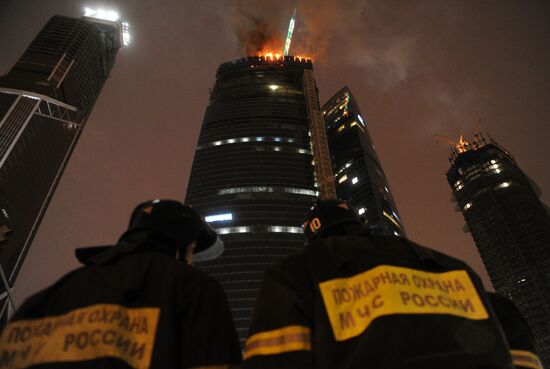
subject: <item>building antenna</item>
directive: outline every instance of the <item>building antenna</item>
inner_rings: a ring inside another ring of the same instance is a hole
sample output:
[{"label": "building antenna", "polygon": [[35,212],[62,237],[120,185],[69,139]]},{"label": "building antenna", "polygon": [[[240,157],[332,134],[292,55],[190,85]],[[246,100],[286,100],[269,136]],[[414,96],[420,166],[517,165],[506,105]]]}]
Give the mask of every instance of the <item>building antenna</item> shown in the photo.
[{"label": "building antenna", "polygon": [[296,8],[294,8],[294,11],[289,24],[288,31],[285,43],[283,56],[287,56],[288,55],[291,43],[292,36],[294,28],[296,15]]}]

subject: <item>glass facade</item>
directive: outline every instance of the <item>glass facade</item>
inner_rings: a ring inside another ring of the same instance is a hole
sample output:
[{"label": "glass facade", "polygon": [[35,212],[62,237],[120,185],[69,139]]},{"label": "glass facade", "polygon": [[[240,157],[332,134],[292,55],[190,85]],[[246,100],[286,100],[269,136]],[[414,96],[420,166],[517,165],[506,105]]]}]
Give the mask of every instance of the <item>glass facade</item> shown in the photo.
[{"label": "glass facade", "polygon": [[459,144],[450,159],[451,167],[447,174],[447,178],[453,192],[453,198],[456,202],[456,210],[462,212],[467,224],[464,230],[471,233],[496,291],[512,299],[527,320],[535,336],[541,358],[545,367],[550,367],[550,220],[546,208],[539,199],[540,193],[536,185],[524,174],[510,154],[496,142],[481,135],[476,135],[475,142]]},{"label": "glass facade", "polygon": [[206,112],[195,155],[188,188],[186,201],[194,206],[206,217],[211,217],[211,225],[218,230],[225,244],[225,252],[216,260],[198,263],[199,267],[218,279],[227,293],[241,342],[246,338],[251,314],[265,270],[290,254],[303,248],[304,242],[301,225],[306,213],[319,194],[315,186],[308,128],[308,116],[303,88],[303,71],[312,68],[311,62],[287,57],[276,60],[267,60],[262,57],[250,57],[222,64],[219,68]]},{"label": "glass facade", "polygon": [[405,236],[404,230],[386,178],[368,131],[366,118],[362,114],[354,97],[348,88],[344,87],[333,96],[322,108],[327,131],[327,136],[338,197],[349,202],[364,219],[373,234],[379,234]]},{"label": "glass facade", "polygon": [[[114,63],[115,55],[121,44],[119,24],[89,18],[79,19],[55,16],[45,26],[7,75],[0,77],[0,226],[6,226],[14,232],[1,244],[0,261],[10,286],[14,284],[17,274],[79,136]],[[1,300],[7,296],[3,286]],[[7,304],[2,304],[2,315],[5,311]]]}]

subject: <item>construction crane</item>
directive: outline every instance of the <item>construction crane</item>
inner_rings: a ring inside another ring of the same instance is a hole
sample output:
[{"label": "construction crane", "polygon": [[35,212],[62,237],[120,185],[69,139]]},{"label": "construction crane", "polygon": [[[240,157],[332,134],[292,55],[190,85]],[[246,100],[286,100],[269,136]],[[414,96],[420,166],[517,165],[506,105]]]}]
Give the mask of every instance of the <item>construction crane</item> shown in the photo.
[{"label": "construction crane", "polygon": [[296,8],[295,8],[289,24],[287,35],[284,48],[283,56],[288,56],[292,38],[292,36],[294,28],[296,16]]},{"label": "construction crane", "polygon": [[309,122],[309,127],[311,138],[311,143],[313,154],[315,175],[319,186],[320,196],[321,199],[336,199],[337,197],[331,161],[326,134],[325,122],[322,113],[319,108],[317,92],[312,70],[308,69],[304,69],[303,80],[303,87],[305,95]]}]

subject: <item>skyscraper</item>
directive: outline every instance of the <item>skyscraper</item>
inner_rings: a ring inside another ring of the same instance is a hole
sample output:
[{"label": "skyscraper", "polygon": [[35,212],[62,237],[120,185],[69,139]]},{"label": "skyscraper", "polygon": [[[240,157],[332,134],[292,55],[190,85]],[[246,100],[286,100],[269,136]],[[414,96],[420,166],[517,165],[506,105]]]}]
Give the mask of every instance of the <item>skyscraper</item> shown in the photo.
[{"label": "skyscraper", "polygon": [[217,230],[225,244],[225,252],[220,258],[197,265],[219,280],[227,293],[241,341],[246,338],[250,317],[265,270],[288,255],[301,249],[304,245],[301,224],[307,211],[319,194],[316,188],[309,130],[310,121],[313,116],[320,117],[317,93],[311,76],[312,64],[309,60],[287,57],[249,57],[222,64],[219,68],[204,119],[191,172],[186,201],[196,207]]},{"label": "skyscraper", "polygon": [[[0,78],[0,225],[13,231],[1,245],[0,261],[9,287],[13,286],[18,272],[70,156],[83,129],[86,121],[113,66],[116,54],[127,36],[127,23],[116,22],[117,15],[112,12],[97,12],[87,9],[87,17],[80,19],[58,16],[52,17],[6,76]],[[2,286],[1,300],[6,297],[7,290]],[[7,303],[1,306],[4,313]]]},{"label": "skyscraper", "polygon": [[373,234],[404,235],[404,232],[391,191],[367,128],[367,122],[350,90],[345,86],[326,102],[322,109],[326,125],[328,142],[338,197],[347,201],[364,217]]},{"label": "skyscraper", "polygon": [[461,210],[468,225],[464,228],[471,233],[496,291],[502,295],[510,297],[516,304],[529,323],[536,339],[543,363],[550,367],[550,218],[545,207],[539,199],[540,191],[534,183],[518,166],[511,154],[491,138],[477,133],[474,140],[469,143],[461,139],[453,150],[450,159],[451,165],[447,177],[457,204],[457,210]]}]

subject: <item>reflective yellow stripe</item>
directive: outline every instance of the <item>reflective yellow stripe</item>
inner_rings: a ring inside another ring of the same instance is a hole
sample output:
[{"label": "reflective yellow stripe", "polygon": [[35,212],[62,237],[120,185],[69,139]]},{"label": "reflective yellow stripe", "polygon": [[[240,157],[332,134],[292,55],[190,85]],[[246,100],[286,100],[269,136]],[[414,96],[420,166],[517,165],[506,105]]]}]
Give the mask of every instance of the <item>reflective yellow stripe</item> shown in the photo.
[{"label": "reflective yellow stripe", "polygon": [[543,369],[543,367],[538,356],[533,353],[528,351],[516,350],[512,350],[510,351],[512,358],[514,366],[519,366],[531,368],[536,369]]},{"label": "reflective yellow stripe", "polygon": [[245,359],[258,355],[267,355],[278,354],[293,351],[311,351],[310,333],[310,329],[304,326],[295,325],[269,331],[257,333],[249,338],[246,343],[244,358]]}]

